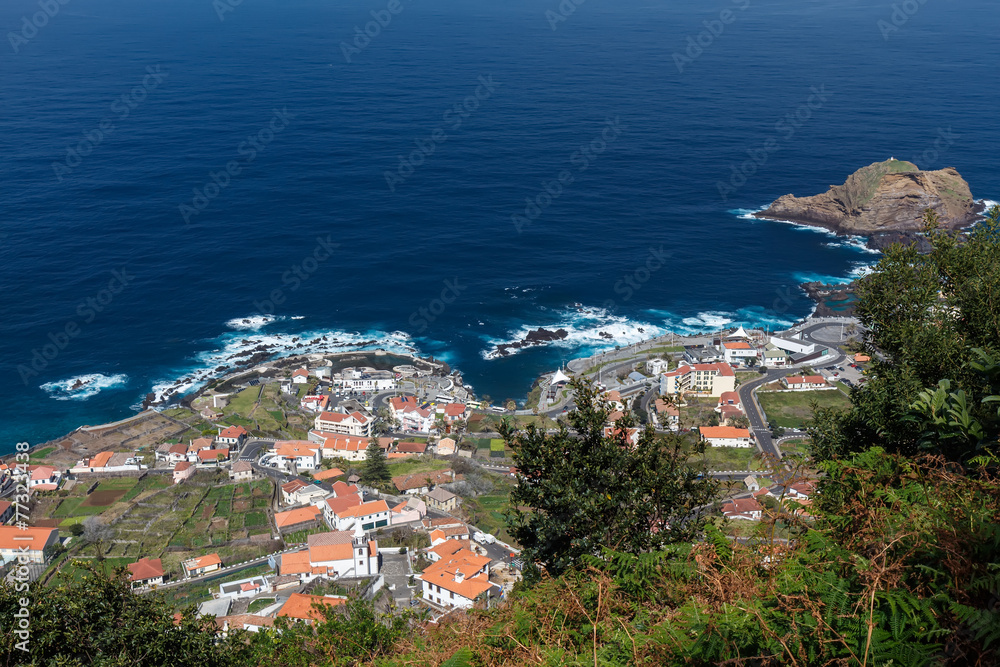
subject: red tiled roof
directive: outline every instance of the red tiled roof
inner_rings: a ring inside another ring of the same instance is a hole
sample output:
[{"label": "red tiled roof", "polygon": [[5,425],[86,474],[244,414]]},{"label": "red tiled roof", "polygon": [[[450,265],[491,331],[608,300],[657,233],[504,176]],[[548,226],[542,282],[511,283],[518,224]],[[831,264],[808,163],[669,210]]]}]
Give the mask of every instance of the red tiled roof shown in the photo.
[{"label": "red tiled roof", "polygon": [[237,438],[248,435],[248,431],[242,426],[237,425],[235,426],[231,426],[222,430],[219,437],[228,438]]},{"label": "red tiled roof", "polygon": [[140,558],[137,562],[126,565],[131,574],[130,581],[140,581],[164,576],[161,559],[156,559]]}]

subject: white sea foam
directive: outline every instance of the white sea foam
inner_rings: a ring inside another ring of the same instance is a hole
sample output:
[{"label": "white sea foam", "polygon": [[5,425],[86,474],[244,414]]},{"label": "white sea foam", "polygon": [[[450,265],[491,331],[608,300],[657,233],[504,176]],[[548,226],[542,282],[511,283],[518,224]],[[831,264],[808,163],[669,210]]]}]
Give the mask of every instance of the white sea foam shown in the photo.
[{"label": "white sea foam", "polygon": [[226,327],[236,330],[257,330],[277,320],[276,316],[266,315],[253,315],[247,317],[231,319],[225,323]]},{"label": "white sea foam", "polygon": [[541,328],[551,331],[562,329],[567,332],[566,338],[542,343],[524,348],[508,349],[506,357],[536,347],[556,347],[578,351],[593,351],[633,344],[668,332],[661,326],[631,320],[625,317],[614,315],[602,308],[580,307],[559,311],[556,321],[527,324],[509,332],[506,338],[484,338],[488,345],[482,352],[482,357],[487,360],[503,357],[495,350],[498,345],[516,343],[524,340],[529,332]]},{"label": "white sea foam", "polygon": [[249,334],[229,333],[216,339],[217,347],[198,353],[190,367],[177,373],[173,379],[162,379],[154,383],[151,391],[154,395],[153,403],[160,403],[186,395],[212,379],[244,367],[246,360],[258,353],[267,354],[269,359],[305,354],[321,354],[382,349],[392,352],[415,352],[410,335],[402,331],[386,332],[379,331],[359,332],[326,331],[309,331],[298,333],[253,333]]},{"label": "white sea foam", "polygon": [[50,398],[57,400],[83,400],[99,394],[102,390],[125,385],[128,381],[128,376],[124,374],[105,375],[100,373],[94,373],[72,377],[64,380],[49,382],[39,386],[42,390],[49,394]]}]

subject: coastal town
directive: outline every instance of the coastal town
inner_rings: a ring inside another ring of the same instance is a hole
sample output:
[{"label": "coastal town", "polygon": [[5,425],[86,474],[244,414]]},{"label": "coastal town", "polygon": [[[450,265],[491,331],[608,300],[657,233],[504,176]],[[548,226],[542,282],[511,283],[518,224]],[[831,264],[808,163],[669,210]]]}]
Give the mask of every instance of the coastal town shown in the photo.
[{"label": "coastal town", "polygon": [[[850,317],[811,318],[784,332],[738,327],[696,337],[669,335],[575,359],[538,379],[522,403],[476,395],[457,372],[438,361],[377,351],[278,358],[219,379],[173,405],[110,424],[82,427],[59,439],[34,446],[0,465],[0,558],[4,577],[26,564],[33,585],[52,586],[81,576],[81,561],[121,569],[137,592],[160,591],[179,608],[194,603],[200,615],[214,617],[220,631],[270,628],[278,617],[311,624],[320,605],[343,606],[353,594],[373,601],[383,613],[416,608],[433,621],[458,610],[501,604],[521,575],[520,549],[506,530],[504,515],[518,473],[510,446],[500,435],[500,422],[552,431],[576,407],[573,380],[589,381],[598,389],[607,409],[606,435],[619,434],[634,447],[641,426],[681,436],[692,461],[720,483],[712,519],[734,540],[750,534],[766,509],[777,507],[807,521],[817,475],[805,465],[809,447],[808,424],[814,407],[845,408],[850,388],[864,383],[868,358],[858,351],[859,323]],[[372,460],[385,465],[382,480],[371,480]],[[627,431],[617,423],[631,414]]]}]

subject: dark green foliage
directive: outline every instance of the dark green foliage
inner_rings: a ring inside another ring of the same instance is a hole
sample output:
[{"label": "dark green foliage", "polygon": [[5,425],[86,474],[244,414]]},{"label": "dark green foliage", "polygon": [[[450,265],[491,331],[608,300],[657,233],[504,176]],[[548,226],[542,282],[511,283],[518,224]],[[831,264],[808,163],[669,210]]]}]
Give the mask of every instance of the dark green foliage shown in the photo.
[{"label": "dark green foliage", "polygon": [[[174,609],[158,595],[139,596],[131,592],[130,586],[122,576],[110,578],[92,566],[80,563],[88,572],[74,585],[43,588],[33,583],[28,592],[19,592],[11,585],[0,585],[0,665],[16,664],[107,667],[158,666],[218,666],[236,664],[246,656],[243,647],[216,643],[213,623],[207,619],[195,619],[193,608],[187,609],[178,624],[173,623]],[[21,599],[27,597],[30,616],[30,636],[27,642],[28,654],[19,650],[14,646],[21,640],[14,632]]]},{"label": "dark green foliage", "polygon": [[[1000,208],[994,208],[989,217],[965,237],[939,231],[935,217],[929,210],[924,223],[933,248],[928,255],[919,255],[914,247],[891,246],[873,273],[858,281],[858,316],[866,328],[862,344],[873,359],[866,384],[852,391],[852,408],[847,412],[818,411],[813,430],[813,455],[820,460],[844,456],[876,446],[907,454],[923,451],[938,452],[953,460],[964,460],[982,447],[996,441],[1000,429],[995,406],[983,402],[984,397],[998,393],[996,364],[992,376],[979,367],[1000,353]],[[959,438],[955,429],[943,428],[938,418],[954,409],[966,420]],[[943,389],[941,398],[928,397],[922,392],[936,390]],[[978,434],[969,427],[976,421],[984,428]],[[950,386],[942,389],[938,383],[947,377]]]},{"label": "dark green foliage", "polygon": [[370,439],[366,452],[366,459],[362,468],[360,475],[362,483],[375,487],[379,487],[386,484],[391,481],[391,474],[388,467],[386,454],[379,445],[376,437]]},{"label": "dark green foliage", "polygon": [[650,427],[642,431],[635,447],[626,441],[625,431],[635,424],[630,414],[618,421],[619,432],[606,436],[604,432],[609,409],[590,385],[577,382],[574,386],[577,408],[567,416],[573,432],[564,424],[556,434],[548,434],[530,425],[525,431],[515,431],[505,424],[500,431],[514,453],[514,464],[518,471],[517,485],[511,493],[510,532],[525,551],[528,560],[545,568],[550,574],[557,574],[576,564],[582,556],[597,554],[606,548],[629,553],[641,553],[668,543],[689,540],[699,533],[701,525],[695,509],[712,501],[716,485],[687,464],[678,436],[657,436]]}]

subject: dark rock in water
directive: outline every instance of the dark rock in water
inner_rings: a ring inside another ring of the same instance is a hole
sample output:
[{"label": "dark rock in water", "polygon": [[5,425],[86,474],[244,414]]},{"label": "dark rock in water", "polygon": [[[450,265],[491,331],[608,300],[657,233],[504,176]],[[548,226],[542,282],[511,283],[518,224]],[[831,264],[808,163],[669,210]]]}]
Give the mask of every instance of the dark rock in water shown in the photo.
[{"label": "dark rock in water", "polygon": [[615,336],[607,332],[605,332],[601,331],[603,332],[598,332],[598,335],[603,338],[609,340],[613,340]]},{"label": "dark rock in water", "polygon": [[917,251],[921,253],[928,253],[931,249],[931,245],[928,239],[923,235],[917,232],[907,231],[893,231],[889,232],[882,232],[871,235],[867,240],[867,248],[881,251],[893,244],[900,244],[906,246],[916,243]]},{"label": "dark rock in water", "polygon": [[554,331],[541,328],[529,331],[522,341],[497,345],[494,353],[500,356],[504,356],[508,355],[510,350],[524,348],[564,339],[568,337],[568,332],[564,329],[559,329]]},{"label": "dark rock in water", "polygon": [[227,366],[220,366],[216,368],[214,372],[217,373],[221,373],[226,371],[230,368]]},{"label": "dark rock in water", "polygon": [[151,392],[147,394],[142,403],[142,410],[146,410],[155,400],[155,394]]},{"label": "dark rock in water", "polygon": [[75,383],[70,387],[70,391],[76,390],[82,387],[86,384],[83,380],[79,379],[77,379]]},{"label": "dark rock in water", "polygon": [[814,316],[819,317],[848,317],[853,316],[857,305],[857,297],[855,293],[855,283],[829,285],[817,282],[801,284],[801,286],[808,296],[817,304]]},{"label": "dark rock in water", "polygon": [[293,343],[297,343],[300,339],[300,337],[294,337],[291,342]]}]

